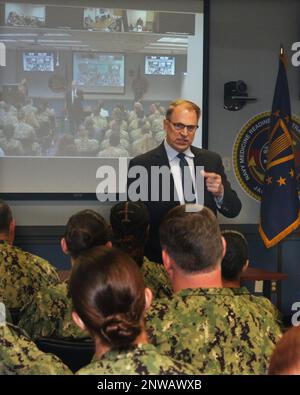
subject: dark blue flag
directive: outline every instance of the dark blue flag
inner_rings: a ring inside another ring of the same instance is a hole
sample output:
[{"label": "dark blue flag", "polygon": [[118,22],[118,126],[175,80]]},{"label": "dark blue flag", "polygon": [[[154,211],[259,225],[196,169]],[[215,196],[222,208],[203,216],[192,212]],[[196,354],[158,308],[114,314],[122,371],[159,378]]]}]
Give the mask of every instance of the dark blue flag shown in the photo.
[{"label": "dark blue flag", "polygon": [[295,158],[293,148],[293,143],[290,131],[290,125],[291,115],[289,91],[286,70],[286,60],[284,54],[280,54],[279,68],[273,100],[268,143],[268,155],[267,166],[264,179],[263,193],[261,203],[261,219],[259,229],[260,234],[267,248],[272,247],[294,230],[299,226],[300,222],[299,202],[296,179],[295,168]]}]

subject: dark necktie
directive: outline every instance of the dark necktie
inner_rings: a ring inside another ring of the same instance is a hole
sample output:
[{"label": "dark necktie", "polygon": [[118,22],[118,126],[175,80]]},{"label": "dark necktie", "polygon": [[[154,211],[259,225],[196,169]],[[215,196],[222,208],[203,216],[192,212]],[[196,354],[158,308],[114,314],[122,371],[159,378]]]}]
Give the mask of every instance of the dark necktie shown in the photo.
[{"label": "dark necktie", "polygon": [[[190,170],[189,165],[185,157],[185,154],[181,152],[177,154],[177,156],[180,160],[179,164],[181,169],[182,181],[182,185],[183,195],[185,203],[196,203],[195,192],[191,174]],[[186,188],[186,193],[185,191]]]}]

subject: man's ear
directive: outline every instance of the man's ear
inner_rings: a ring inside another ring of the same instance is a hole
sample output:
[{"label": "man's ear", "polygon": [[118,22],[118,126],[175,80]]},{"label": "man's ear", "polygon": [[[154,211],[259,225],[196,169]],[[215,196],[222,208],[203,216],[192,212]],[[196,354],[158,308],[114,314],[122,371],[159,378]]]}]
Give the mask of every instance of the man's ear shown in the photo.
[{"label": "man's ear", "polygon": [[61,241],[61,248],[64,254],[68,255],[68,250],[65,238],[62,238]]},{"label": "man's ear", "polygon": [[242,272],[245,272],[247,269],[249,265],[249,261],[248,258],[245,264],[242,269]]},{"label": "man's ear", "polygon": [[85,325],[81,319],[75,311],[73,311],[72,314],[72,318],[74,323],[83,331],[87,330]]},{"label": "man's ear", "polygon": [[167,132],[170,126],[169,121],[166,119],[163,120],[164,131],[166,131]]},{"label": "man's ear", "polygon": [[105,244],[105,247],[110,248],[112,248],[112,243],[113,242],[109,241]]},{"label": "man's ear", "polygon": [[166,250],[167,249],[163,249],[162,252],[162,258],[164,267],[167,273],[169,274],[172,269],[172,261],[169,255]]},{"label": "man's ear", "polygon": [[222,243],[223,250],[222,253],[222,259],[223,259],[226,253],[226,249],[227,247],[225,238],[222,236],[221,235]]},{"label": "man's ear", "polygon": [[13,244],[15,236],[15,232],[16,222],[14,218],[13,218],[10,223],[9,225],[9,229],[8,240],[9,244]]},{"label": "man's ear", "polygon": [[151,289],[149,288],[145,288],[145,310],[148,310],[150,307],[152,303],[153,298],[153,294]]}]

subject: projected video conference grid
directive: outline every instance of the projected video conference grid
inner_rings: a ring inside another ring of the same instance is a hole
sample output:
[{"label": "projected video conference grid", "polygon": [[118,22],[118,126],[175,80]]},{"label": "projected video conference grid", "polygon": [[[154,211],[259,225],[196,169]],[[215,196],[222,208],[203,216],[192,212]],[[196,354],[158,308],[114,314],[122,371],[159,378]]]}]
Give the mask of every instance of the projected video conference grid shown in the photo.
[{"label": "projected video conference grid", "polygon": [[[6,67],[10,69],[10,62],[16,63],[16,75],[13,80],[8,70],[3,75],[0,108],[0,156],[51,157],[129,157],[144,153],[157,146],[164,139],[163,120],[170,97],[163,98],[161,91],[147,99],[147,91],[151,90],[151,84],[163,92],[186,72],[187,53],[173,55],[167,48],[164,54],[147,54],[147,50],[133,53],[122,48],[117,52],[104,52],[93,49],[94,32],[111,33],[117,32],[127,34],[129,43],[135,33],[153,33],[173,35],[193,35],[195,30],[195,15],[146,11],[81,7],[66,7],[9,3],[0,5],[1,25],[1,41],[9,27],[10,36],[5,45],[10,52]],[[46,48],[39,42],[39,37],[54,37],[57,30],[57,37],[63,31],[70,32],[74,30],[86,31],[88,49],[83,51],[72,48],[55,48],[55,44]],[[27,46],[10,46],[10,42],[22,40],[22,34],[29,37]],[[39,30],[43,32],[37,34],[31,33]],[[179,91],[173,98],[181,96]],[[38,38],[30,40],[31,35]]]}]

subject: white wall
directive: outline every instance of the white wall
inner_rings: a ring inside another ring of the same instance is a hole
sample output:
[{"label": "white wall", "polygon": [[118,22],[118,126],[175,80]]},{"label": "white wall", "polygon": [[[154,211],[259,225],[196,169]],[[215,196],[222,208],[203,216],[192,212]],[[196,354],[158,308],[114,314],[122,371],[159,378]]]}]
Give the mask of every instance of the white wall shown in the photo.
[{"label": "white wall", "polygon": [[[248,120],[258,113],[271,110],[273,96],[278,68],[280,43],[284,45],[289,61],[288,74],[292,112],[300,116],[299,85],[300,68],[296,68],[291,65],[291,47],[292,43],[299,40],[299,26],[300,2],[295,0],[284,1],[280,0],[225,0],[211,0],[210,38],[210,57],[209,64],[210,68],[209,83],[209,148],[221,154],[230,168],[227,172],[234,188],[238,193],[243,203],[241,214],[232,221],[236,223],[258,223],[260,204],[248,196],[239,185],[235,177],[232,164],[232,151],[234,142],[239,131]],[[223,105],[224,83],[228,81],[242,79],[247,83],[249,96],[257,97],[257,102],[247,104],[241,111],[233,112],[224,110]],[[220,221],[229,222],[224,217]]]},{"label": "white wall", "polygon": [[139,18],[141,18],[143,21],[145,26],[147,19],[147,11],[146,11],[131,10],[127,12],[128,21],[128,25],[136,26],[136,23]]},{"label": "white wall", "polygon": [[[195,22],[195,35],[188,38],[187,68],[187,73],[183,76],[182,87],[182,92],[181,97],[192,101],[196,103],[202,108],[203,86],[203,23],[204,19],[203,14],[197,14]],[[200,127],[197,131],[196,137],[194,143],[197,146],[202,146],[202,128],[200,122]]]}]

